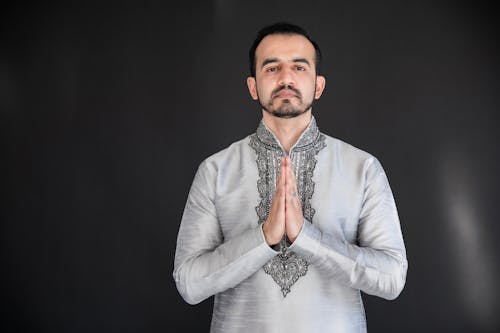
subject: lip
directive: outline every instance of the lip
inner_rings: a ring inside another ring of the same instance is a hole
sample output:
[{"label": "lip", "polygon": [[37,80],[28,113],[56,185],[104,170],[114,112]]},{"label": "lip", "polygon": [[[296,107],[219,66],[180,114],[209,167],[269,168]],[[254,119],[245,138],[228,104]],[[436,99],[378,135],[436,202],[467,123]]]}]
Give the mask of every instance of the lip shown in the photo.
[{"label": "lip", "polygon": [[275,95],[274,98],[292,98],[297,97],[297,94],[293,93],[295,92],[287,91],[281,91]]}]

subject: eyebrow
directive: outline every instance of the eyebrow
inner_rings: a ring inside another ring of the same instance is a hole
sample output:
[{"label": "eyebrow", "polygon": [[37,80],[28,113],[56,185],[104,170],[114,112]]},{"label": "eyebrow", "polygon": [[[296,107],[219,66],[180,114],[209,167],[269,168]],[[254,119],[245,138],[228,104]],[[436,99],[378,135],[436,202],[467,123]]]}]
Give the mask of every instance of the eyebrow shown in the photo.
[{"label": "eyebrow", "polygon": [[[264,60],[261,66],[261,68],[262,68],[268,64],[271,63],[278,62],[281,60],[277,58],[268,58]],[[306,63],[310,68],[311,66],[308,60],[304,58],[294,58],[290,61],[293,62]]]},{"label": "eyebrow", "polygon": [[298,62],[307,64],[310,68],[311,66],[308,60],[304,58],[295,58],[291,60],[293,61],[291,62]]},{"label": "eyebrow", "polygon": [[262,68],[268,64],[270,63],[279,62],[279,59],[277,58],[268,58],[264,60],[261,66],[261,68]]}]

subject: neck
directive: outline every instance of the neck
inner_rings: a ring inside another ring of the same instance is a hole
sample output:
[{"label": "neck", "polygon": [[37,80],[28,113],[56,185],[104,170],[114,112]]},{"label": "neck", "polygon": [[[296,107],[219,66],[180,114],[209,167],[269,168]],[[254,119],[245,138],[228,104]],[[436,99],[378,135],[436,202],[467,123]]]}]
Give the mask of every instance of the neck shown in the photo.
[{"label": "neck", "polygon": [[287,153],[288,155],[291,148],[297,141],[308,126],[310,122],[311,118],[311,110],[310,110],[296,117],[292,118],[282,118],[274,116],[263,110],[263,119],[267,127],[271,130]]}]

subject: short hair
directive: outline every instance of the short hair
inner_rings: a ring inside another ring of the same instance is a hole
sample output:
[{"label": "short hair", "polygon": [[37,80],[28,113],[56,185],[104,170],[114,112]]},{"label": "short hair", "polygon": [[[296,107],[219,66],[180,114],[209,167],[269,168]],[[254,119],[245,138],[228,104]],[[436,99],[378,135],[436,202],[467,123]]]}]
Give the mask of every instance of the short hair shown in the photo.
[{"label": "short hair", "polygon": [[315,60],[316,75],[320,75],[321,53],[320,49],[318,45],[309,35],[304,29],[299,26],[286,22],[279,22],[271,25],[266,26],[259,31],[252,45],[249,50],[249,57],[250,73],[252,77],[255,77],[256,71],[256,58],[255,53],[258,46],[261,42],[266,36],[276,34],[295,35],[299,35],[303,36],[314,46],[316,55]]}]

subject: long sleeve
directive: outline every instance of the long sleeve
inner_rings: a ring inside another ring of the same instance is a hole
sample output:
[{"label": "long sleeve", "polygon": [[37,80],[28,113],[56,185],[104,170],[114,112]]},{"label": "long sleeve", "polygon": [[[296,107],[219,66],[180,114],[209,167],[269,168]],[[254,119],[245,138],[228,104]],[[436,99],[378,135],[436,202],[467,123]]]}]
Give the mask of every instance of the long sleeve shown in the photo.
[{"label": "long sleeve", "polygon": [[[266,244],[260,224],[245,230],[230,239],[224,239],[215,206],[216,195],[215,184],[217,180],[217,169],[205,160],[199,167],[190,190],[178,234],[173,276],[179,292],[187,303],[196,304],[213,295],[234,287],[254,273],[277,253]],[[249,212],[240,212],[244,214]]]},{"label": "long sleeve", "polygon": [[395,203],[387,178],[380,163],[373,157],[367,162],[363,200],[359,218],[357,244],[351,244],[340,234],[333,234],[324,232],[306,220],[299,235],[290,248],[311,264],[316,266],[324,275],[343,284],[386,299],[395,299],[403,289],[406,280],[407,264],[406,253]]}]

